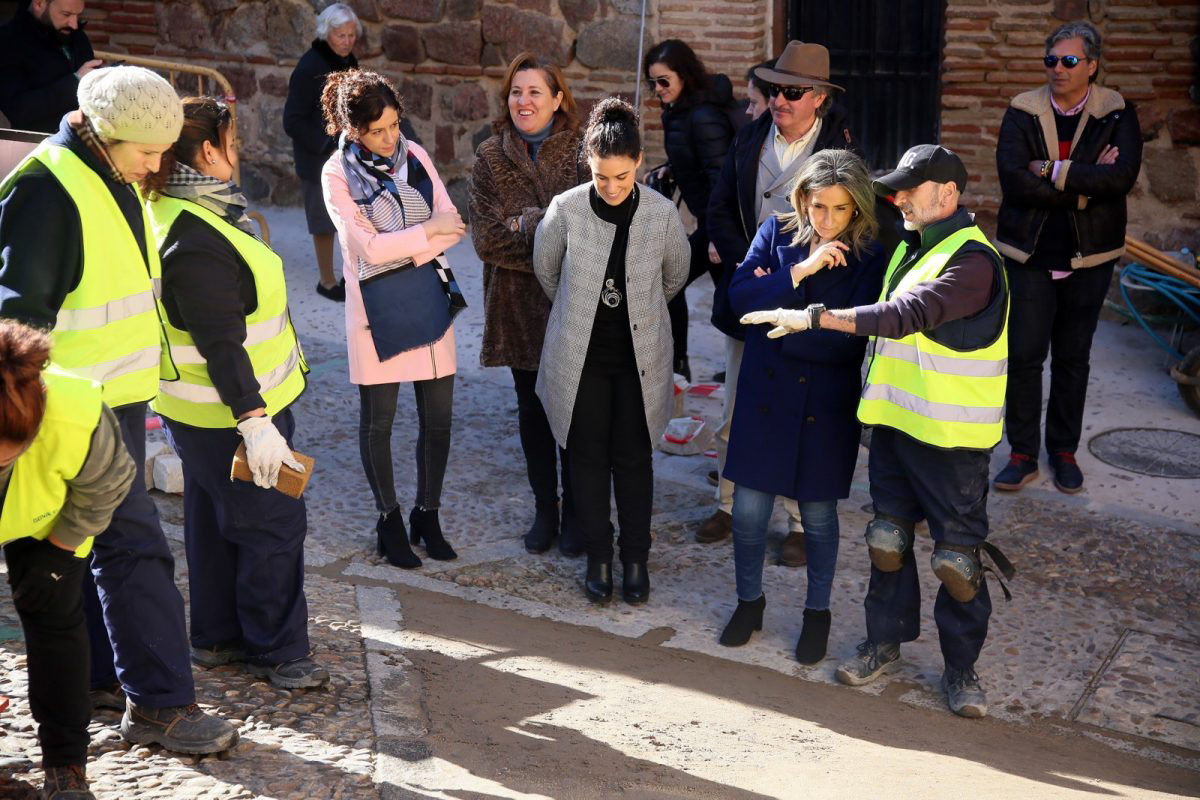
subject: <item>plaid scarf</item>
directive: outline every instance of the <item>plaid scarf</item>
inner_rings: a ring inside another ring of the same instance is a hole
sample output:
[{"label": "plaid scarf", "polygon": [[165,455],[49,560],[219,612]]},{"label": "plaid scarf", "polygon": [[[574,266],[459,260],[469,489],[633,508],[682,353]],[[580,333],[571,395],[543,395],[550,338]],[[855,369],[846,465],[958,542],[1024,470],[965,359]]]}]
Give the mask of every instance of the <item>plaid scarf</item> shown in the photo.
[{"label": "plaid scarf", "polygon": [[251,221],[245,214],[247,200],[236,183],[205,175],[181,162],[176,162],[167,177],[162,193],[175,198],[192,201],[246,232],[257,237]]},{"label": "plaid scarf", "polygon": [[116,167],[102,139],[92,124],[83,113],[78,111],[68,115],[68,122],[73,132],[77,135],[87,148],[108,170],[107,177],[119,184],[126,185],[130,183]]}]

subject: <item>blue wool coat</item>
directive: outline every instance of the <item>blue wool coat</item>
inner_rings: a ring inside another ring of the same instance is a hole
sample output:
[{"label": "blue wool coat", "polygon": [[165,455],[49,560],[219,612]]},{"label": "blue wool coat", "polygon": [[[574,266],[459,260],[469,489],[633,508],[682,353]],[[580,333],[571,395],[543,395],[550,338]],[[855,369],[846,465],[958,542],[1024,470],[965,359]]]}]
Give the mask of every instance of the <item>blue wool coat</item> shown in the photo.
[{"label": "blue wool coat", "polygon": [[[868,339],[828,330],[805,331],[770,340],[766,335],[773,325],[747,326],[724,477],[739,485],[805,502],[847,498],[856,461],[861,429],[855,414],[861,388],[861,367]],[[848,266],[822,269],[793,288],[789,268],[809,256],[809,246],[791,247],[792,231],[780,233],[781,221],[773,217],[761,225],[746,257],[730,280],[729,301],[738,317],[750,311],[804,307],[819,302],[833,310],[871,304],[878,300],[888,257],[877,242],[864,249],[859,259],[847,252]],[[771,271],[768,276],[754,277],[756,266]]]}]

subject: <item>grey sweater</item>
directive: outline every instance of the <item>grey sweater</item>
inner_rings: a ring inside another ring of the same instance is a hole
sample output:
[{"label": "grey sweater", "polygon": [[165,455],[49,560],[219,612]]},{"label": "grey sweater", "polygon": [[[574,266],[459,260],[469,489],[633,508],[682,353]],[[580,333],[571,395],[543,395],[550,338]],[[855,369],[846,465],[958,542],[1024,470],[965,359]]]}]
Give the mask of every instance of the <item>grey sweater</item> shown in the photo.
[{"label": "grey sweater", "polygon": [[[116,417],[108,407],[103,406],[98,424],[92,435],[88,455],[78,474],[66,482],[68,488],[65,502],[51,535],[58,544],[74,549],[82,545],[87,538],[98,535],[107,529],[115,510],[127,494],[137,473],[136,466],[125,447]],[[0,469],[0,509],[14,466],[10,464]]]}]

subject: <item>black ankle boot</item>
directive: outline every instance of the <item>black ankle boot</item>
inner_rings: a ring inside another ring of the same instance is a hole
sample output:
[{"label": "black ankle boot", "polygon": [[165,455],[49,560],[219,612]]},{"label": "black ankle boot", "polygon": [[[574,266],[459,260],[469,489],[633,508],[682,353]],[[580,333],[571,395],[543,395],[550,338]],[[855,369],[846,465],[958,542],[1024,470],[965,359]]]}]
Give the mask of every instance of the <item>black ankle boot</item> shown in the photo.
[{"label": "black ankle boot", "polygon": [[457,558],[457,554],[445,539],[441,530],[438,513],[438,509],[423,509],[415,506],[410,514],[411,540],[414,545],[419,544],[424,540],[424,546],[428,556],[436,560],[453,560]]},{"label": "black ankle boot", "polygon": [[733,647],[738,647],[746,644],[754,631],[760,631],[762,627],[763,615],[765,608],[765,595],[753,601],[743,601],[739,599],[737,607],[722,633],[719,642],[722,646]]},{"label": "black ankle boot", "polygon": [[799,663],[810,665],[819,663],[826,655],[827,642],[831,624],[831,613],[828,609],[824,610],[816,610],[806,609],[803,613],[803,624],[802,631],[796,646],[796,657]]},{"label": "black ankle boot", "polygon": [[628,563],[624,564],[623,583],[623,600],[630,605],[637,605],[645,603],[648,599],[650,592],[650,583],[646,561]]},{"label": "black ankle boot", "polygon": [[573,517],[571,507],[564,501],[562,511],[561,524],[559,530],[558,550],[561,554],[570,558],[578,557],[584,553],[584,546]]},{"label": "black ankle boot", "polygon": [[377,534],[377,553],[385,557],[390,564],[407,569],[419,568],[422,563],[417,555],[410,548],[401,510],[397,507],[385,515],[381,514],[376,526]]},{"label": "black ankle boot", "polygon": [[611,600],[613,591],[612,568],[611,562],[589,561],[584,585],[585,593],[589,599],[595,602],[605,603]]},{"label": "black ankle boot", "polygon": [[535,514],[535,519],[531,527],[523,539],[525,548],[529,553],[538,554],[544,553],[550,549],[555,538],[559,532],[559,511],[557,502],[552,504],[538,505]]}]

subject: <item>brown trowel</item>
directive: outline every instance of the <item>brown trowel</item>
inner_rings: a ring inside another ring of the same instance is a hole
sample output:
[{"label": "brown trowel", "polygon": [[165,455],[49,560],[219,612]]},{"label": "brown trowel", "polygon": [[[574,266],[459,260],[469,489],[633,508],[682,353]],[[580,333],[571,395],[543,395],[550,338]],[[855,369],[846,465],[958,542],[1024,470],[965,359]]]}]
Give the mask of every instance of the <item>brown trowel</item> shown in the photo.
[{"label": "brown trowel", "polygon": [[[275,489],[293,498],[300,498],[312,474],[315,462],[313,458],[292,450],[292,456],[305,467],[305,471],[300,473],[285,464],[281,466]],[[248,464],[245,444],[241,443],[236,451],[231,468],[231,478],[249,482],[254,480]]]}]

